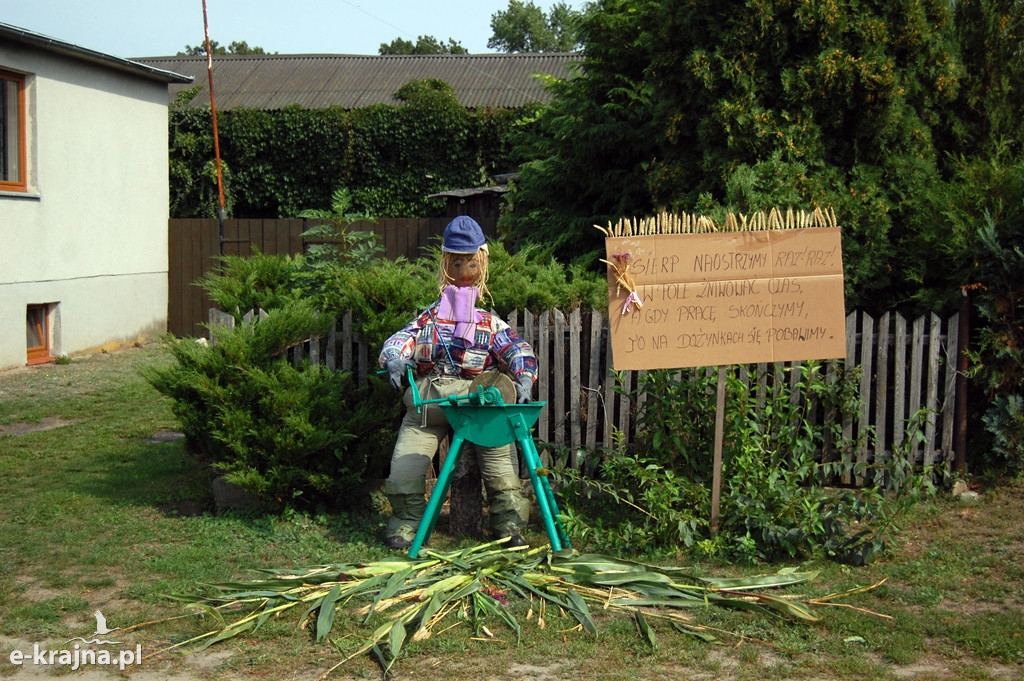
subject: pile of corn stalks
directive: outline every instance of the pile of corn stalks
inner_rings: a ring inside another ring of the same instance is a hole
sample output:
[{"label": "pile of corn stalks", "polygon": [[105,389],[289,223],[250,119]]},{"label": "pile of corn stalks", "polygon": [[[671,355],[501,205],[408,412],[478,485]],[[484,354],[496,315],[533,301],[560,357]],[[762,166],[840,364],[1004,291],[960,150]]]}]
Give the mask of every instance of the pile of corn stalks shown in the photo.
[{"label": "pile of corn stalks", "polygon": [[[444,554],[424,549],[419,560],[401,559],[364,564],[328,565],[306,570],[263,570],[268,577],[257,581],[217,585],[211,595],[188,599],[189,606],[215,619],[219,628],[165,649],[203,647],[258,629],[264,622],[290,611],[299,613],[299,626],[314,627],[316,641],[328,640],[343,656],[322,678],[354,658],[368,653],[374,655],[387,672],[408,642],[420,641],[462,622],[470,624],[476,637],[495,638],[483,622],[492,615],[521,639],[521,625],[508,606],[510,599],[518,597],[529,603],[526,618],[544,629],[547,610],[553,606],[578,621],[576,627],[597,634],[591,608],[615,611],[634,618],[641,636],[655,646],[655,634],[648,619],[662,619],[679,631],[713,643],[729,633],[698,625],[685,610],[718,606],[779,615],[812,623],[820,619],[811,607],[875,587],[866,587],[807,601],[765,595],[760,590],[809,582],[817,573],[783,570],[773,575],[725,579],[695,577],[681,569],[652,566],[598,555],[581,555],[572,550],[553,553],[546,547],[507,549],[495,542]],[[369,629],[371,622],[382,622],[367,636],[350,637],[361,644],[347,647],[349,637],[330,637],[338,610],[350,607]]]}]

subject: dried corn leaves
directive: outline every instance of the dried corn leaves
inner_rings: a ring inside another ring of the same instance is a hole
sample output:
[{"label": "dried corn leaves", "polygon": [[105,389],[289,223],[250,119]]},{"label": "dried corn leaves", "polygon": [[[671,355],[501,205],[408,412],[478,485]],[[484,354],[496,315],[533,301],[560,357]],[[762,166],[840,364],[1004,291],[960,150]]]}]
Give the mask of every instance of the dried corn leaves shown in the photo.
[{"label": "dried corn leaves", "polygon": [[[598,555],[581,555],[571,550],[552,553],[548,547],[505,549],[495,542],[448,553],[424,550],[419,560],[401,559],[364,564],[328,565],[306,570],[264,570],[265,578],[250,582],[217,585],[212,593],[200,598],[189,598],[190,606],[214,618],[219,628],[171,647],[202,647],[255,630],[270,618],[296,612],[300,625],[310,628],[317,641],[328,640],[343,656],[331,671],[360,655],[373,654],[387,670],[408,643],[423,640],[460,622],[469,623],[475,637],[492,638],[496,635],[483,622],[500,622],[519,639],[522,633],[520,616],[543,628],[550,609],[576,619],[577,627],[597,635],[592,610],[613,611],[633,618],[642,637],[652,645],[657,641],[650,620],[664,620],[677,630],[713,642],[730,634],[699,625],[688,611],[695,608],[723,607],[775,614],[796,620],[819,621],[813,608],[839,595],[807,601],[764,594],[763,590],[805,583],[817,574],[784,570],[772,575],[725,579],[695,577],[684,569],[654,566]],[[370,634],[347,636],[336,631],[335,616],[342,611],[358,616]],[[522,607],[513,607],[514,599],[521,599]]]}]

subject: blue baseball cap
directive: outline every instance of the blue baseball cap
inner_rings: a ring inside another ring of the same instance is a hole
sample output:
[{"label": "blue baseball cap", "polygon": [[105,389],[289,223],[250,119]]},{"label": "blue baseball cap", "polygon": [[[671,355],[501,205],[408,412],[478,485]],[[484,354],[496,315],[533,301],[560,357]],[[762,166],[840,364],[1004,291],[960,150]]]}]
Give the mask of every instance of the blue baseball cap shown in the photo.
[{"label": "blue baseball cap", "polygon": [[444,230],[442,246],[442,251],[460,254],[472,254],[485,247],[486,241],[481,228],[477,222],[468,216],[458,216],[451,221]]}]

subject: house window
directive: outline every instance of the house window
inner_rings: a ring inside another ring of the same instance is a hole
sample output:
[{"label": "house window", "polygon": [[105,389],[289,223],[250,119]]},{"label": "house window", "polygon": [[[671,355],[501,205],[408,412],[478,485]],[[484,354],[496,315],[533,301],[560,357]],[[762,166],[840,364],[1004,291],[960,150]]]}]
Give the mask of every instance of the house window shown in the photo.
[{"label": "house window", "polygon": [[0,190],[15,191],[27,191],[25,152],[26,146],[25,125],[25,76],[0,69]]},{"label": "house window", "polygon": [[26,326],[27,334],[26,340],[27,350],[27,364],[31,365],[54,361],[50,351],[50,332],[48,306],[44,305],[28,305],[27,310]]}]

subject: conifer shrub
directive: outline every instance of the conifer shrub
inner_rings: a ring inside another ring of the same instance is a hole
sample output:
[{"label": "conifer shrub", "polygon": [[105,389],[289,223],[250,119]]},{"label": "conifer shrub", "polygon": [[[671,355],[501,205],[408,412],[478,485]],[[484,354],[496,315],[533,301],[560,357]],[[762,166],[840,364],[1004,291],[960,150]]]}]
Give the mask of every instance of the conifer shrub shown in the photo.
[{"label": "conifer shrub", "polygon": [[319,314],[308,301],[289,300],[248,324],[213,328],[215,344],[203,344],[191,339],[168,339],[167,344],[175,364],[147,369],[144,376],[161,393],[172,399],[172,410],[180,420],[190,451],[230,482],[257,496],[268,509],[343,505],[358,498],[364,479],[381,477],[392,437],[389,420],[382,418],[393,398],[376,383],[358,390],[351,374],[303,364],[295,367],[286,356],[288,348],[312,336],[324,333],[327,318]]},{"label": "conifer shrub", "polygon": [[[1024,249],[1020,245],[1024,231],[1024,218],[1019,213],[1003,217],[998,224],[992,215],[988,215],[978,234],[978,268],[979,282],[974,299],[980,321],[976,330],[977,342],[968,352],[970,363],[968,374],[985,394],[988,403],[982,419],[986,433],[985,448],[980,455],[988,473],[1016,476],[1024,475],[1024,282]],[[1018,164],[1018,174],[1024,165]]]},{"label": "conifer shrub", "polygon": [[[157,390],[171,398],[191,450],[238,486],[260,497],[270,508],[334,504],[343,499],[359,499],[365,481],[384,477],[395,437],[393,421],[402,408],[400,394],[373,376],[366,387],[358,387],[347,372],[333,372],[306,364],[295,366],[285,357],[288,349],[312,337],[325,335],[332,321],[351,310],[355,331],[372,348],[379,348],[388,337],[406,324],[438,297],[436,248],[417,261],[381,259],[372,233],[349,230],[347,197],[337,192],[334,213],[319,216],[336,229],[327,236],[341,240],[343,248],[320,250],[301,255],[224,256],[219,267],[197,282],[222,310],[235,316],[235,329],[211,328],[216,342],[208,347],[189,339],[167,341],[176,364],[148,372],[147,378]],[[511,255],[497,241],[491,245],[489,286],[495,297],[482,303],[503,315],[513,309],[543,311],[605,304],[605,278],[580,269],[566,268],[535,246]],[[262,311],[250,325],[242,321],[249,311]]]}]

